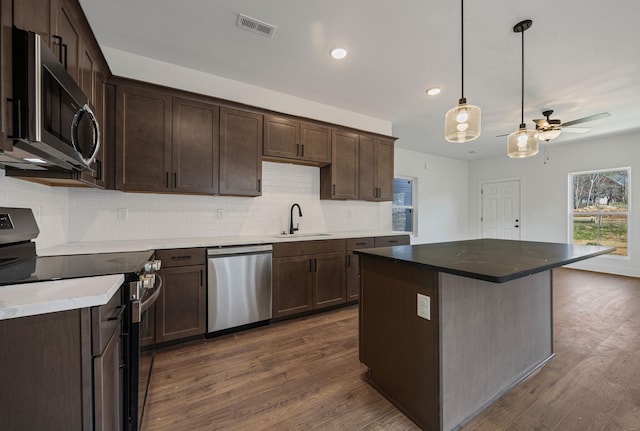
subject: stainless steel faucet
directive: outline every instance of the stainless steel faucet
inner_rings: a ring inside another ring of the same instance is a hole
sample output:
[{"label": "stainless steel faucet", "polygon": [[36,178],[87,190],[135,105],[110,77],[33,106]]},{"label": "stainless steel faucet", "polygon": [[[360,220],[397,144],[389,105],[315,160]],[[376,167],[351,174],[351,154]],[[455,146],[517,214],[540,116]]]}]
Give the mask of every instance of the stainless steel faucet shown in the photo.
[{"label": "stainless steel faucet", "polygon": [[296,224],[296,226],[294,229],[293,218],[293,213],[294,207],[298,208],[299,217],[302,217],[302,213],[299,204],[295,203],[291,206],[290,213],[290,221],[289,234],[294,234],[294,232],[299,230],[299,224]]}]

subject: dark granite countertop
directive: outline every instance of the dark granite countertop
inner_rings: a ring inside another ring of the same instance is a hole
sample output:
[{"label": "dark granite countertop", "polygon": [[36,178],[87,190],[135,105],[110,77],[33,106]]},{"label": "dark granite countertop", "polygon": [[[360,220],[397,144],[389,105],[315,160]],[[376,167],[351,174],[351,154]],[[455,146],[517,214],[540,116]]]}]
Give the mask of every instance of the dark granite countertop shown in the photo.
[{"label": "dark granite countertop", "polygon": [[420,265],[433,270],[492,282],[501,283],[614,251],[614,247],[609,247],[539,242],[491,239],[470,240],[429,244],[401,246],[356,250],[355,253],[366,256],[375,256]]}]

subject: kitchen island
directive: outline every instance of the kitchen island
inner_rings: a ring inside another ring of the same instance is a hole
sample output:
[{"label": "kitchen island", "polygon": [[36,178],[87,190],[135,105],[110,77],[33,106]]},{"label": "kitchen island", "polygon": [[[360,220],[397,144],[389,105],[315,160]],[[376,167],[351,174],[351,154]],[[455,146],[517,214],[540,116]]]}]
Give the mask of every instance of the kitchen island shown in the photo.
[{"label": "kitchen island", "polygon": [[613,248],[595,246],[487,239],[360,250],[361,280],[360,321],[360,359],[368,368],[368,381],[424,430],[451,430],[458,429],[503,394],[543,366],[553,355],[552,269],[564,265],[611,252]]}]

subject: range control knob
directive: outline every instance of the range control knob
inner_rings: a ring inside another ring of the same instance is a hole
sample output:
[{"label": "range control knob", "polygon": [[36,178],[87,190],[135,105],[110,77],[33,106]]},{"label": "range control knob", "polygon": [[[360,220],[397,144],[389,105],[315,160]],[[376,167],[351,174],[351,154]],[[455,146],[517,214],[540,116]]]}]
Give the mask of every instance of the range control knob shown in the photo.
[{"label": "range control knob", "polygon": [[140,283],[142,288],[146,289],[150,289],[154,287],[155,283],[155,275],[153,274],[145,274],[147,275],[142,275],[140,278]]},{"label": "range control knob", "polygon": [[161,260],[153,260],[146,262],[144,265],[144,271],[148,273],[152,273],[161,269]]}]

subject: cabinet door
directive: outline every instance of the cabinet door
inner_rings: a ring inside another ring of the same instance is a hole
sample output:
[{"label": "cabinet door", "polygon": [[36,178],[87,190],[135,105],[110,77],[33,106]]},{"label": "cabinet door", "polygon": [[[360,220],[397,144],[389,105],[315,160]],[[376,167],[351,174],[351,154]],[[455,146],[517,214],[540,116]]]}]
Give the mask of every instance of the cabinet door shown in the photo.
[{"label": "cabinet door", "polygon": [[57,54],[61,56],[62,61],[66,69],[76,82],[79,82],[79,68],[80,46],[80,38],[77,26],[69,9],[64,0],[59,0],[56,16],[56,29],[54,35],[60,38],[57,43],[59,44]]},{"label": "cabinet door", "polygon": [[55,18],[59,0],[13,0],[14,8],[14,25],[21,29],[31,31],[41,35],[46,44],[51,47],[51,37],[55,32]]},{"label": "cabinet door", "polygon": [[120,331],[119,326],[109,341],[102,355],[94,358],[94,391],[93,395],[94,403],[94,431],[107,431],[121,429],[123,422],[121,404],[122,406],[124,391],[124,381],[120,366],[122,354],[121,352]]},{"label": "cabinet door", "polygon": [[346,258],[346,272],[347,294],[347,301],[358,301],[360,294],[360,277],[359,256],[353,253],[353,250],[370,248],[374,247],[374,237],[367,237],[365,238],[355,238],[346,240],[346,249],[347,253]]},{"label": "cabinet door", "polygon": [[264,132],[263,155],[282,158],[296,159],[302,156],[302,151],[300,143],[300,122],[281,117],[270,115],[265,115],[264,120]]},{"label": "cabinet door", "polygon": [[305,160],[326,164],[331,163],[331,151],[332,147],[331,142],[331,129],[328,127],[321,126],[308,123],[301,123],[301,137],[300,141],[301,147],[301,157]]},{"label": "cabinet door", "polygon": [[13,133],[13,109],[9,101],[13,96],[12,85],[13,87],[12,70],[12,2],[7,0],[3,0],[0,4],[0,108],[0,150],[11,151],[13,148],[13,141],[9,138]]},{"label": "cabinet door", "polygon": [[263,123],[263,115],[221,107],[220,112],[220,193],[228,195],[249,196],[261,196],[261,182]]},{"label": "cabinet door", "polygon": [[376,181],[376,140],[372,137],[361,135],[359,139],[359,198],[362,200],[376,201],[378,193]]},{"label": "cabinet door", "polygon": [[313,268],[313,261],[311,256],[307,255],[300,256],[277,258],[273,258],[273,317],[276,318],[308,311],[312,310],[312,304],[313,278],[312,274]]},{"label": "cabinet door", "polygon": [[205,265],[200,265],[193,266],[175,267],[163,269],[159,272],[164,282],[161,293],[156,303],[156,342],[161,343],[204,334],[206,330],[206,303],[205,280]]},{"label": "cabinet door", "polygon": [[378,140],[376,147],[376,185],[378,189],[377,195],[377,199],[381,201],[391,201],[393,197],[394,171],[394,141]]},{"label": "cabinet door", "polygon": [[80,48],[79,69],[79,78],[78,83],[83,92],[88,98],[91,105],[95,107],[96,103],[95,95],[96,97],[96,84],[95,80],[96,68],[95,57],[87,44],[82,43]]},{"label": "cabinet door", "polygon": [[[358,199],[358,168],[359,138],[358,134],[341,131],[337,130],[333,130],[332,137],[332,160],[331,165],[321,169],[321,198],[326,199]],[[325,187],[322,186],[324,181]],[[325,182],[329,179],[329,183]]]},{"label": "cabinet door", "polygon": [[314,308],[321,308],[344,303],[346,299],[345,276],[345,252],[320,254],[314,256],[314,275],[315,281]]},{"label": "cabinet door", "polygon": [[140,88],[127,85],[118,85],[116,99],[116,188],[120,190],[135,191],[170,191],[169,174],[171,167],[171,96],[146,88]]},{"label": "cabinet door", "polygon": [[184,99],[174,98],[173,103],[172,173],[172,191],[191,193],[214,194],[219,192],[219,110],[217,106]]}]

